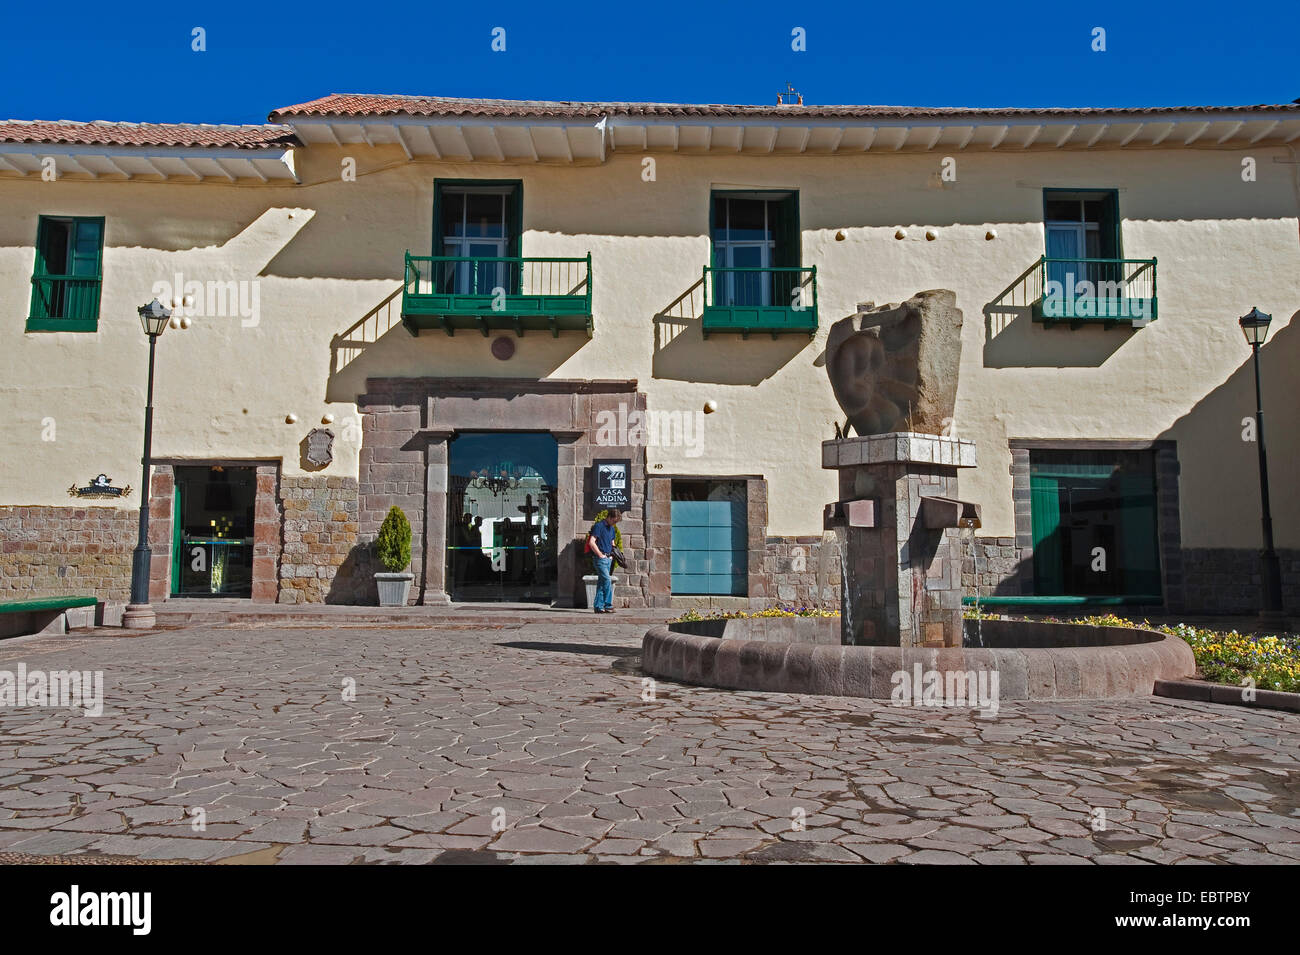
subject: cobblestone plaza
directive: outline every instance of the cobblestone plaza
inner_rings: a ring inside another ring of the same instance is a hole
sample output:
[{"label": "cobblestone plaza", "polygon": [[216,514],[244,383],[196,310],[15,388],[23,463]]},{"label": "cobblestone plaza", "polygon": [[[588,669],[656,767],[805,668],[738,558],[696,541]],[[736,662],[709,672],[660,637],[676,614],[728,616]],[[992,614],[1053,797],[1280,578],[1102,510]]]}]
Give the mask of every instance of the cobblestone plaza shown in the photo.
[{"label": "cobblestone plaza", "polygon": [[97,719],[74,709],[0,707],[0,852],[48,858],[72,856],[263,863],[599,862],[786,861],[1014,864],[1289,863],[1300,861],[1300,788],[1295,714],[1158,699],[1071,704],[1003,703],[994,718],[966,709],[903,708],[866,700],[723,691],[664,682],[647,683],[638,668],[643,622],[489,624],[462,620],[422,627],[297,620],[196,625],[124,637],[119,630],[0,643],[0,670],[102,670],[105,708]]}]

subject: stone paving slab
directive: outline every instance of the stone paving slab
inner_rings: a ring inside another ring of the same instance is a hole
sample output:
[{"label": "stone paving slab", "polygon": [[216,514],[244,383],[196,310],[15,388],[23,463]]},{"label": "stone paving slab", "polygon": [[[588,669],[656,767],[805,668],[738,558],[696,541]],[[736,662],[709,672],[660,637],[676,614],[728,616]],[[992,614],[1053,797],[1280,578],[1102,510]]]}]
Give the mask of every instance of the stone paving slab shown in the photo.
[{"label": "stone paving slab", "polygon": [[1168,699],[1059,703],[1003,703],[994,718],[968,710],[894,707],[882,701],[719,690],[644,680],[638,666],[642,623],[516,622],[510,625],[436,627],[207,625],[119,637],[109,630],[0,643],[0,671],[103,670],[105,702],[99,717],[74,709],[0,706],[0,848],[15,859],[185,861],[205,864],[791,863],[1019,864],[1300,863],[1300,715]]}]

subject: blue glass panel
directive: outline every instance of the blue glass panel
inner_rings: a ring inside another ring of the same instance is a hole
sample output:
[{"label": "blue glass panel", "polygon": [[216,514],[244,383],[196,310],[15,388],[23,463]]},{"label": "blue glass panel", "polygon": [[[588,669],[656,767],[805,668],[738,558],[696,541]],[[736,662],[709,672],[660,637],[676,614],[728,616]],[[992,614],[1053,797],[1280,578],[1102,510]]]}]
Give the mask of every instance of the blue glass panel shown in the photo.
[{"label": "blue glass panel", "polygon": [[709,594],[709,577],[705,575],[673,574],[671,583],[674,594]]}]

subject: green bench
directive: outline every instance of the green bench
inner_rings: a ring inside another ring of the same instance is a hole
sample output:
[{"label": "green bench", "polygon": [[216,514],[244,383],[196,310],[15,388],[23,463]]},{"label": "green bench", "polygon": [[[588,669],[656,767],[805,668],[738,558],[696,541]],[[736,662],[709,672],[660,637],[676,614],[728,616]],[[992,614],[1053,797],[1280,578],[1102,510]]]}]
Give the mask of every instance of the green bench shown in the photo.
[{"label": "green bench", "polygon": [[[69,626],[89,626],[94,624],[96,607],[100,601],[96,597],[67,595],[7,601],[0,601],[0,638],[40,633],[62,634],[67,632]],[[70,621],[67,611],[81,608],[92,608],[89,613],[75,615],[76,622]]]},{"label": "green bench", "polygon": [[963,606],[998,607],[1020,607],[1030,609],[1064,607],[1161,606],[1164,598],[1157,594],[1108,596],[1042,595],[995,595],[981,596],[978,600],[972,596],[963,596],[962,601]]}]

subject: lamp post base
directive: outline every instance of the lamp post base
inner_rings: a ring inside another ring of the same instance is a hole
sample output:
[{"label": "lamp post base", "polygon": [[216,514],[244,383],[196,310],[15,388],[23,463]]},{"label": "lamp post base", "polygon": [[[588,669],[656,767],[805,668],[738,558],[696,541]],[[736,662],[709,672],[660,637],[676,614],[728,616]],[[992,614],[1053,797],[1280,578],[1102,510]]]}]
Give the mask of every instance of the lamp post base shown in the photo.
[{"label": "lamp post base", "polygon": [[123,614],[122,621],[122,626],[127,629],[153,629],[156,624],[156,615],[150,603],[143,604],[129,604]]}]

